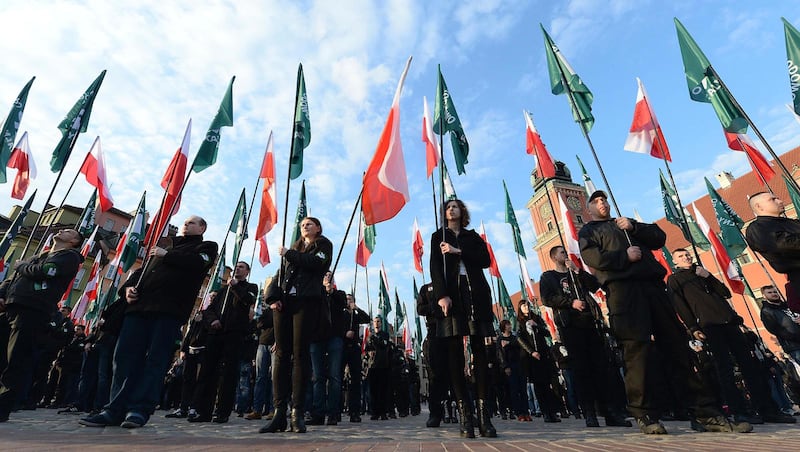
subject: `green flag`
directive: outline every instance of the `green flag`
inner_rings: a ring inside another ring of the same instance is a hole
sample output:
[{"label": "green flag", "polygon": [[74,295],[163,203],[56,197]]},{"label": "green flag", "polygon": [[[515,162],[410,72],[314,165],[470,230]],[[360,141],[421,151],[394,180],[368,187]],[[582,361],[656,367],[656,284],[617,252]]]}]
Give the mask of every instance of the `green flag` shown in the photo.
[{"label": "green flag", "polygon": [[720,238],[730,257],[734,258],[742,254],[747,247],[740,229],[744,226],[744,222],[732,208],[729,204],[725,202],[706,177],[704,178],[712,205],[720,228]]},{"label": "green flag", "polygon": [[0,183],[7,182],[6,171],[7,164],[14,146],[16,138],[27,100],[28,94],[35,77],[33,77],[23,88],[15,100],[9,113],[0,131],[0,136],[2,140],[0,143]]},{"label": "green flag", "polygon": [[51,172],[60,172],[66,164],[79,133],[86,132],[90,118],[94,100],[105,76],[107,70],[103,70],[97,78],[92,83],[67,114],[58,127],[62,132],[62,137],[55,149],[52,155],[50,163]]},{"label": "green flag", "polygon": [[432,125],[434,133],[441,135],[450,132],[451,143],[454,154],[458,174],[465,174],[465,166],[468,162],[469,145],[450,93],[441,72],[441,67],[438,65],[438,77],[434,116]]},{"label": "green flag", "polygon": [[298,68],[297,81],[297,91],[293,133],[293,137],[290,160],[290,179],[295,179],[299,177],[303,170],[303,151],[310,144],[311,138],[311,127],[306,89],[303,72],[301,63]]},{"label": "green flag", "polygon": [[[22,208],[18,213],[11,224],[8,228],[0,241],[0,258],[4,257],[10,248],[12,241],[19,232],[23,225],[25,219],[30,210],[31,205],[36,195],[37,190],[34,190]],[[10,259],[5,265],[9,265],[14,262]]]},{"label": "green flag", "polygon": [[711,103],[724,129],[732,133],[746,133],[748,125],[742,112],[736,107],[730,94],[723,88],[711,69],[711,64],[702,51],[679,20],[674,18],[689,91],[691,99],[698,102]]},{"label": "green flag", "polygon": [[292,239],[290,243],[294,244],[298,240],[301,238],[300,225],[303,219],[307,217],[308,215],[306,199],[305,182],[303,179],[301,186],[299,201],[296,215],[294,233],[293,231]]},{"label": "green flag", "polygon": [[83,236],[88,237],[94,229],[96,216],[97,202],[97,190],[95,189],[86,206],[82,212],[76,225],[76,228]]},{"label": "green flag", "polygon": [[229,227],[229,231],[235,233],[236,237],[234,245],[233,260],[234,265],[239,259],[242,243],[248,237],[246,220],[247,222],[247,213],[245,189],[243,188]]},{"label": "green flag", "polygon": [[120,266],[123,272],[127,272],[135,263],[143,240],[144,240],[146,229],[145,215],[146,215],[145,201],[146,191],[142,195],[134,217],[130,223],[126,235],[126,241],[120,257]]},{"label": "green flag", "polygon": [[[540,24],[545,39],[545,51],[552,94],[557,95],[566,93],[572,110],[574,120],[584,125],[587,133],[591,130],[594,123],[591,107],[593,100],[593,95],[563,56],[542,25]],[[563,82],[566,81],[566,88]]]},{"label": "green flag", "polygon": [[511,225],[515,243],[515,251],[521,256],[526,258],[525,252],[518,223],[511,202],[505,182],[504,180],[503,183],[505,193],[506,201],[505,222]]},{"label": "green flag", "polygon": [[798,193],[794,183],[785,175],[782,175],[783,179],[788,191],[790,199],[794,207],[795,213],[795,218],[800,218],[800,193]]},{"label": "green flag", "polygon": [[662,253],[666,262],[669,267],[671,272],[675,270],[675,265],[670,252],[667,248],[666,246],[663,246],[661,250]]},{"label": "green flag", "polygon": [[[498,280],[498,289],[499,301],[498,299],[500,305],[506,313],[514,311],[512,302],[508,290],[501,276]],[[523,294],[525,294],[524,286],[523,288]]]},{"label": "green flag", "polygon": [[413,291],[414,301],[416,303],[419,297],[419,292],[417,284],[414,276],[412,276],[413,287]]},{"label": "green flag", "polygon": [[674,190],[664,177],[663,173],[659,170],[663,206],[665,211],[665,218],[681,230],[686,240],[698,247],[704,250],[710,250],[710,244],[701,230],[689,213],[685,209],[681,210],[676,200],[677,196]]},{"label": "green flag", "polygon": [[784,24],[787,58],[787,62],[794,112],[800,115],[800,97],[796,95],[800,89],[800,61],[800,32],[784,18],[781,18]]},{"label": "green flag", "polygon": [[217,265],[213,273],[212,272],[208,293],[213,292],[218,292],[221,288],[223,282],[225,278],[225,269],[226,243],[223,243],[223,245],[218,256],[217,261]]},{"label": "green flag", "polygon": [[395,288],[395,334],[399,334],[399,330],[403,323],[405,319],[405,315],[402,303],[401,303],[397,289]]},{"label": "green flag", "polygon": [[580,166],[584,183],[584,187],[587,194],[587,199],[597,190],[591,179],[588,174],[580,158],[576,154],[576,158]]},{"label": "green flag", "polygon": [[392,311],[391,302],[386,285],[384,272],[380,269],[379,274],[379,302],[378,306],[379,314],[382,320],[382,330],[388,332],[388,314]]},{"label": "green flag", "polygon": [[219,147],[220,137],[220,131],[222,127],[233,127],[233,119],[232,90],[235,75],[231,80],[224,96],[222,100],[218,111],[211,123],[192,165],[192,169],[196,174],[211,166],[216,162]]}]

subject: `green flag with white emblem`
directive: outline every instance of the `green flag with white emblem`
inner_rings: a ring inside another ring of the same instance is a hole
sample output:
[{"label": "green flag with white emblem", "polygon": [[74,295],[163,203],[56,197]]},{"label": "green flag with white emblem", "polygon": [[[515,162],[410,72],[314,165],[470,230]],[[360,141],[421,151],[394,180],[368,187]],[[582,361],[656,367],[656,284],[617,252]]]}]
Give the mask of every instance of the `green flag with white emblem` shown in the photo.
[{"label": "green flag with white emblem", "polygon": [[219,148],[220,138],[220,131],[222,127],[233,127],[233,119],[232,90],[235,75],[231,80],[219,108],[217,113],[212,121],[206,134],[201,144],[192,166],[192,169],[196,174],[211,166],[216,162]]},{"label": "green flag with white emblem", "polygon": [[23,88],[15,100],[9,113],[0,131],[0,183],[4,183],[7,181],[6,174],[6,167],[12,151],[14,147],[17,133],[20,125],[27,100],[28,93],[35,78],[34,76]]}]

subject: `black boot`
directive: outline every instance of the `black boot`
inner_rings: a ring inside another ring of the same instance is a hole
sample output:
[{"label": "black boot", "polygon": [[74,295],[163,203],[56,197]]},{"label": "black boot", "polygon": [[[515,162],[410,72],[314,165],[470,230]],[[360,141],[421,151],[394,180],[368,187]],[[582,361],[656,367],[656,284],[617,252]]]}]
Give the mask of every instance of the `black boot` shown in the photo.
[{"label": "black boot", "polygon": [[491,422],[491,416],[485,400],[481,399],[477,400],[478,410],[478,420],[479,432],[482,437],[488,437],[493,438],[497,437],[496,429]]},{"label": "black boot", "polygon": [[474,429],[474,425],[473,410],[468,401],[460,400],[457,403],[458,407],[460,436],[467,438],[475,438]]},{"label": "black boot", "polygon": [[290,431],[297,433],[306,433],[307,429],[305,423],[303,410],[299,408],[294,407],[291,411],[291,415],[290,422],[291,426]]},{"label": "black boot", "polygon": [[441,403],[429,403],[429,417],[426,423],[426,427],[431,428],[435,428],[440,426],[443,416],[443,408]]},{"label": "black boot", "polygon": [[259,430],[259,433],[270,433],[283,432],[287,429],[286,407],[286,403],[275,403],[275,408],[273,412],[271,421]]}]

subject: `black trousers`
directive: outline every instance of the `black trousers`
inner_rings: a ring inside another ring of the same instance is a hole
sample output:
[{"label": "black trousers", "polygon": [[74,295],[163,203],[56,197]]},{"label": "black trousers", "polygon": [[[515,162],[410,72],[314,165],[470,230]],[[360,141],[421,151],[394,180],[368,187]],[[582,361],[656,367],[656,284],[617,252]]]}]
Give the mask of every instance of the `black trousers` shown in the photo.
[{"label": "black trousers", "polygon": [[208,335],[200,369],[197,380],[195,407],[200,416],[210,417],[214,411],[214,402],[217,401],[216,415],[221,418],[229,417],[232,412],[239,378],[239,363],[243,342],[241,333],[226,333],[217,335],[213,334]]},{"label": "black trousers", "polygon": [[[447,369],[455,398],[459,401],[469,401],[469,396],[466,385],[465,366],[465,354],[463,336],[452,336],[438,339],[445,342],[444,346],[446,355]],[[488,358],[484,338],[479,336],[470,336],[470,340],[473,362],[473,369],[475,380],[475,394],[477,399],[488,399],[489,391]]]},{"label": "black trousers", "polygon": [[756,359],[750,352],[750,345],[738,325],[728,324],[726,325],[706,325],[702,329],[707,338],[706,342],[713,356],[712,361],[716,370],[719,381],[721,394],[734,414],[745,414],[748,410],[742,391],[736,386],[734,374],[734,361],[739,367],[745,384],[751,396],[751,403],[754,409],[762,413],[775,413],[779,410],[771,397],[769,385]]},{"label": "black trousers", "polygon": [[370,368],[368,376],[369,381],[370,401],[370,411],[372,416],[378,416],[387,415],[391,407],[391,396],[392,388],[390,382],[390,368]]},{"label": "black trousers", "polygon": [[721,411],[719,401],[714,391],[693,368],[691,362],[691,350],[688,346],[689,336],[684,326],[680,323],[667,295],[662,280],[651,281],[627,280],[607,283],[610,318],[612,331],[623,345],[625,368],[625,384],[629,412],[636,417],[647,415],[658,417],[665,408],[657,403],[656,392],[655,358],[661,360],[665,368],[672,373],[672,381],[678,385],[675,389],[681,397],[685,398],[687,406],[694,416],[705,417],[720,415]]},{"label": "black trousers", "polygon": [[0,344],[5,344],[6,365],[0,374],[0,416],[6,417],[18,402],[26,382],[25,379],[30,377],[34,363],[33,359],[37,343],[37,338],[45,333],[49,319],[46,314],[10,303],[0,321],[6,323],[0,330],[8,334],[0,339]]},{"label": "black trousers", "polygon": [[429,389],[428,399],[428,403],[430,414],[435,417],[443,418],[443,409],[442,405],[450,384],[449,368],[447,364],[447,343],[446,339],[439,338],[428,335],[428,348],[427,352]]},{"label": "black trousers", "polygon": [[275,365],[273,369],[273,389],[274,407],[279,408],[285,407],[288,400],[290,387],[292,395],[292,407],[302,412],[305,406],[306,386],[311,374],[310,347],[310,323],[314,304],[320,305],[322,300],[314,299],[306,299],[289,296],[284,300],[282,309],[273,311],[274,332],[276,341],[275,360]]},{"label": "black trousers", "polygon": [[[610,405],[615,405],[609,396],[610,392],[609,383],[609,359],[606,352],[603,339],[596,328],[584,328],[566,327],[559,330],[564,345],[568,352],[570,369],[572,370],[574,387],[581,409],[587,414],[594,414],[598,408],[602,414],[606,414]],[[622,406],[611,406],[615,410],[621,410]]]},{"label": "black trousers", "polygon": [[198,376],[204,354],[204,350],[191,354],[186,352],[184,359],[184,365],[182,378],[180,409],[187,412],[189,408],[196,408],[195,395],[197,387]]},{"label": "black trousers", "polygon": [[350,416],[359,415],[361,408],[361,392],[362,364],[361,347],[358,341],[354,341],[345,339],[343,355],[344,363],[349,369],[350,380],[347,397],[347,403],[348,413]]}]

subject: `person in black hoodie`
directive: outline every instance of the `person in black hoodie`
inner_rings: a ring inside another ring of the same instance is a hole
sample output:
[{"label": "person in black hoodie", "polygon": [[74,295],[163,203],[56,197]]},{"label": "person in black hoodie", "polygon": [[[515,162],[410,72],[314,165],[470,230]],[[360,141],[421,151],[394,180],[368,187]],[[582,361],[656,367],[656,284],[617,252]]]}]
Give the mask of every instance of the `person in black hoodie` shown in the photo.
[{"label": "person in black hoodie", "polygon": [[673,380],[685,393],[686,401],[692,412],[692,429],[703,431],[730,432],[734,431],[745,432],[753,430],[749,423],[732,423],[723,415],[719,401],[710,385],[693,370],[690,359],[687,334],[667,296],[664,278],[666,271],[656,260],[651,251],[665,246],[666,234],[657,225],[642,223],[623,217],[612,219],[606,193],[597,190],[589,197],[588,208],[594,220],[584,226],[579,233],[581,256],[586,264],[595,270],[595,275],[607,294],[610,324],[613,334],[623,345],[626,374],[625,381],[629,411],[636,419],[643,434],[665,434],[667,429],[657,420],[665,407],[657,406],[654,397],[658,389],[655,382],[656,352],[661,352],[674,376]]},{"label": "person in black hoodie", "polygon": [[77,250],[83,242],[83,236],[75,229],[64,229],[53,235],[53,245],[50,250],[28,260],[16,262],[13,276],[0,284],[0,309],[3,313],[0,321],[6,324],[1,330],[9,335],[0,339],[0,344],[6,353],[6,365],[0,374],[0,422],[6,422],[26,383],[25,378],[31,375],[36,344],[39,336],[45,333],[49,321],[61,297],[77,273],[84,259]]},{"label": "person in black hoodie", "polygon": [[[676,269],[667,281],[668,291],[676,310],[689,331],[697,341],[705,341],[713,357],[712,362],[719,380],[721,395],[727,403],[736,420],[757,424],[765,422],[796,423],[795,418],[780,413],[770,394],[768,383],[759,369],[759,364],[750,352],[750,346],[741,329],[743,320],[733,309],[727,300],[732,294],[726,286],[704,268],[693,263],[693,257],[687,249],[679,248],[672,251],[672,256]],[[744,395],[737,386],[734,374],[734,361],[738,367],[750,396],[751,406],[759,412],[750,415]]]},{"label": "person in black hoodie", "polygon": [[304,417],[305,386],[310,372],[310,346],[312,322],[324,303],[323,277],[331,265],[333,244],[322,233],[321,221],[313,217],[305,217],[300,224],[300,237],[289,250],[280,245],[278,252],[283,258],[277,277],[273,278],[267,290],[266,299],[273,313],[274,331],[276,342],[276,356],[273,372],[273,394],[275,410],[271,422],[260,429],[259,433],[273,433],[287,430],[286,412],[290,386],[292,395],[291,430],[297,433],[306,433]]},{"label": "person in black hoodie", "polygon": [[359,325],[364,324],[368,324],[370,320],[369,315],[364,311],[356,306],[355,297],[351,294],[346,294],[347,308],[343,311],[344,329],[344,353],[343,366],[345,365],[349,368],[350,382],[348,389],[348,401],[347,406],[350,422],[356,423],[361,421],[360,413],[361,407],[361,389],[362,357],[361,342],[359,338]]},{"label": "person in black hoodie", "polygon": [[[198,377],[195,401],[197,416],[188,417],[188,422],[205,422],[224,423],[228,421],[234,405],[235,390],[239,380],[240,360],[246,336],[250,331],[249,324],[252,317],[258,292],[258,286],[247,281],[250,271],[249,265],[243,261],[238,261],[234,268],[233,275],[217,294],[207,308],[203,312],[203,323],[207,332],[206,345]],[[214,401],[218,401],[214,411]]]},{"label": "person in black hoodie", "polygon": [[596,405],[605,415],[606,426],[630,427],[631,423],[620,414],[623,408],[612,403],[609,396],[609,362],[599,328],[603,321],[599,307],[589,293],[598,290],[600,285],[596,278],[584,270],[579,270],[568,257],[564,246],[558,245],[550,248],[549,255],[556,268],[542,273],[540,280],[540,288],[543,305],[553,308],[555,322],[567,351],[575,388],[587,427],[599,427]]},{"label": "person in black hoodie", "polygon": [[92,427],[120,425],[126,428],[139,428],[146,424],[159,402],[162,387],[174,353],[174,345],[180,334],[180,327],[187,322],[195,303],[199,289],[217,256],[217,243],[202,240],[207,224],[200,216],[190,216],[183,224],[181,236],[164,238],[160,244],[151,248],[145,266],[136,270],[120,288],[120,294],[128,302],[114,356],[114,372],[109,403],[97,415],[85,417],[79,421],[81,425]]},{"label": "person in black hoodie", "polygon": [[432,305],[437,319],[437,335],[447,340],[448,351],[447,356],[452,386],[457,401],[460,417],[460,433],[462,437],[474,438],[473,411],[467,389],[467,385],[462,371],[465,367],[463,336],[470,336],[475,372],[475,385],[478,410],[478,425],[481,436],[497,437],[496,429],[492,424],[488,404],[490,382],[486,343],[494,339],[492,300],[489,286],[482,269],[490,267],[490,258],[486,243],[474,230],[466,229],[470,221],[469,211],[462,201],[455,199],[446,201],[442,206],[443,227],[432,234],[431,241],[430,271],[433,289]]},{"label": "person in black hoodie", "polygon": [[782,300],[779,292],[773,285],[761,287],[761,291],[764,298],[760,315],[766,329],[772,334],[776,336],[785,353],[789,354],[796,362],[800,363],[800,314],[790,310],[786,302]]},{"label": "person in black hoodie", "polygon": [[247,420],[260,420],[265,413],[268,417],[271,415],[266,413],[272,411],[272,378],[271,373],[275,341],[273,323],[273,313],[265,308],[257,319],[257,329],[259,333],[257,349],[255,355],[255,364],[256,372],[253,393],[253,410],[243,417]]},{"label": "person in black hoodie", "polygon": [[417,302],[417,313],[425,318],[427,333],[423,346],[424,365],[426,365],[429,383],[428,405],[429,417],[426,423],[426,427],[431,428],[439,427],[444,417],[443,405],[450,381],[446,357],[447,351],[447,339],[438,337],[436,327],[437,323],[436,311],[433,306],[436,302],[433,298],[433,284],[427,283],[420,287]]}]

